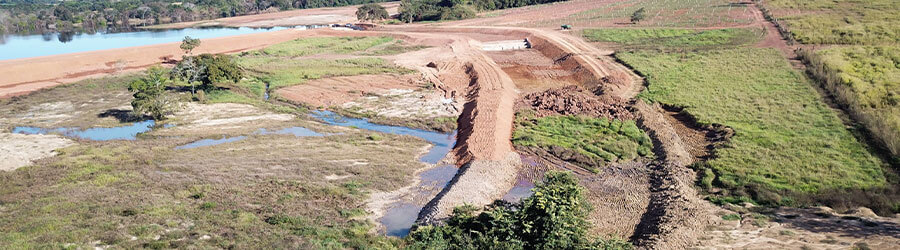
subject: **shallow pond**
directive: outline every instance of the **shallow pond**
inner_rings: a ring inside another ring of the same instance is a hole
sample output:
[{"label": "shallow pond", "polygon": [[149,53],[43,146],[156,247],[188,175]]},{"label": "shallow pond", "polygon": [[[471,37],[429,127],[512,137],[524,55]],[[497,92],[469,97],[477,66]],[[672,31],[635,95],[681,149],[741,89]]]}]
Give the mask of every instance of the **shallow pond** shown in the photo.
[{"label": "shallow pond", "polygon": [[118,140],[135,140],[137,135],[152,130],[155,124],[155,120],[145,120],[147,121],[136,122],[130,125],[116,127],[102,128],[91,128],[85,129],[60,127],[62,128],[49,128],[29,127],[23,126],[14,128],[12,133],[29,134],[60,134],[65,136],[97,141]]},{"label": "shallow pond", "polygon": [[[390,205],[383,217],[379,219],[380,223],[385,226],[387,235],[401,237],[408,234],[420,211],[429,200],[433,198],[433,191],[443,189],[456,174],[459,169],[454,165],[441,165],[421,172],[418,177],[421,181],[416,188],[418,197],[414,199],[419,202],[399,201]],[[428,164],[436,164],[450,152],[455,144],[456,140],[456,133],[443,133],[410,128],[406,127],[385,125],[370,123],[367,119],[349,118],[327,111],[312,111],[311,115],[331,125],[350,127],[398,135],[409,135],[421,138],[435,145],[424,155],[419,160]]]},{"label": "shallow pond", "polygon": [[[291,135],[298,137],[314,137],[325,136],[325,134],[316,132],[304,127],[294,126],[296,127],[290,127],[274,131],[269,131],[265,128],[261,128],[253,134],[266,135],[272,134]],[[239,141],[248,138],[245,136],[227,137],[223,135],[221,139],[204,139],[196,141],[183,145],[175,147],[175,149],[188,149],[215,145]]]},{"label": "shallow pond", "polygon": [[111,33],[77,34],[64,33],[41,35],[6,35],[0,38],[0,60],[24,58],[81,52],[130,47],[158,44],[181,41],[185,36],[202,39],[266,32],[293,28],[300,29],[320,28],[324,26],[297,26],[295,27],[250,28],[243,27],[239,28],[219,27],[157,30],[149,30],[133,32]]},{"label": "shallow pond", "polygon": [[455,144],[456,140],[456,136],[455,132],[451,133],[443,133],[405,127],[398,126],[384,125],[371,123],[365,119],[351,118],[345,117],[329,111],[312,111],[311,115],[316,118],[321,120],[328,124],[340,126],[351,127],[385,133],[401,135],[409,135],[421,138],[433,144],[434,145],[429,152],[420,158],[421,161],[431,164],[435,164],[442,159],[446,154],[450,152]]}]

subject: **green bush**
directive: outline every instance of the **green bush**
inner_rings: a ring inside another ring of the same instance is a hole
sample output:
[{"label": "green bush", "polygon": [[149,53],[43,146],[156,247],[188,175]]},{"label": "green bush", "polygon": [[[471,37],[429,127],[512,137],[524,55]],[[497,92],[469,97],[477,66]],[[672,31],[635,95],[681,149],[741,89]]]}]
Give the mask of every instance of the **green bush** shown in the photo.
[{"label": "green bush", "polygon": [[167,96],[165,90],[169,83],[169,81],[166,70],[157,66],[148,69],[146,76],[133,81],[128,85],[128,90],[135,93],[133,95],[134,99],[131,104],[135,113],[140,115],[147,114],[158,120],[164,119],[166,114],[172,111],[173,100]]},{"label": "green bush", "polygon": [[596,240],[589,240],[586,233],[589,225],[585,218],[591,207],[583,196],[584,190],[578,185],[575,176],[569,172],[551,171],[546,174],[545,181],[534,188],[534,195],[524,199],[519,203],[513,204],[498,200],[476,216],[476,207],[464,206],[454,209],[452,217],[442,226],[425,226],[417,228],[406,239],[410,242],[409,249],[632,249],[631,245],[621,240],[610,239]]}]

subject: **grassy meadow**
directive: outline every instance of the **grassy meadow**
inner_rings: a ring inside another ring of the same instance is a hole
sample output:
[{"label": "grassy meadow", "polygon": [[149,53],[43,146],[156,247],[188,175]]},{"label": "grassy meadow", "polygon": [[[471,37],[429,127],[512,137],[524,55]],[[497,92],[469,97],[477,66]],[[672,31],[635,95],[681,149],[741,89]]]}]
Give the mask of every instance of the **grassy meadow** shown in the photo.
[{"label": "grassy meadow", "polygon": [[[595,172],[596,167],[611,163],[632,161],[640,157],[647,157],[652,156],[652,143],[649,137],[637,127],[634,121],[624,121],[578,116],[551,116],[536,118],[524,111],[517,114],[515,131],[512,136],[513,145],[528,147],[536,147],[553,153],[564,160],[575,162],[579,165]],[[587,159],[580,159],[577,155],[585,156]],[[573,155],[568,160],[566,155]],[[564,151],[574,152],[575,154],[569,153]]]},{"label": "grassy meadow", "polygon": [[581,35],[591,42],[608,42],[617,44],[629,49],[647,49],[680,50],[703,49],[740,46],[752,44],[760,40],[765,33],[762,29],[739,28],[725,29],[699,30],[668,28],[621,28],[617,29],[584,29]]},{"label": "grassy meadow", "polygon": [[805,1],[783,0],[772,0],[763,2],[763,6],[769,10],[779,22],[786,25],[793,39],[804,44],[836,44],[859,45],[874,45],[897,44],[900,40],[900,14],[900,4],[893,0],[813,0]]},{"label": "grassy meadow", "polygon": [[[286,121],[250,121],[229,130],[206,129],[214,135],[198,134],[189,119],[174,114],[171,120],[179,124],[140,135],[138,140],[100,142],[79,140],[78,144],[58,150],[59,154],[14,171],[0,173],[0,245],[26,249],[137,248],[211,248],[388,249],[402,247],[402,240],[371,233],[375,224],[366,217],[366,200],[371,192],[395,190],[410,183],[414,172],[422,166],[417,157],[428,143],[412,137],[379,134],[357,129],[337,129],[306,120],[305,116]],[[410,48],[396,41],[379,38],[318,38],[308,41],[295,41],[275,46],[282,49],[269,53],[248,52],[235,58],[246,72],[246,79],[203,94],[206,103],[230,102],[252,104],[262,112],[299,113],[299,108],[263,101],[265,86],[280,87],[328,76],[407,72],[380,58],[360,55],[342,59],[304,58],[300,55],[349,53],[384,54],[400,53]],[[126,114],[118,108],[128,105],[132,97],[125,87],[140,74],[86,80],[39,91],[28,95],[0,101],[3,119],[12,123],[1,125],[62,126],[120,126],[122,122],[114,116]],[[321,137],[298,137],[244,132],[265,128],[270,131],[293,126],[301,126],[330,135]],[[173,148],[200,139],[218,139],[222,137],[246,136],[243,140],[210,146],[180,150]],[[189,100],[181,85],[170,90],[185,102]],[[51,117],[52,122],[28,118],[36,114]],[[298,42],[317,45],[295,47]]]},{"label": "grassy meadow", "polygon": [[812,75],[824,83],[825,87],[831,91],[840,102],[846,104],[849,111],[861,123],[895,156],[900,155],[900,65],[900,48],[887,46],[855,46],[851,47],[838,47],[820,50],[813,52],[805,51],[801,53],[807,64]]},{"label": "grassy meadow", "polygon": [[[577,13],[561,20],[554,20],[554,23],[567,23],[578,24],[589,26],[596,23],[625,24],[640,27],[667,27],[690,28],[713,27],[729,27],[752,23],[752,17],[747,5],[741,4],[726,0],[670,0],[666,1],[648,0],[627,0],[623,1],[617,1]],[[646,19],[632,25],[629,19],[634,12],[641,8],[645,10]]]},{"label": "grassy meadow", "polygon": [[380,58],[375,57],[363,56],[341,59],[303,58],[303,56],[330,54],[341,54],[364,53],[368,55],[386,55],[405,52],[404,48],[416,49],[420,47],[405,47],[396,45],[397,41],[389,37],[315,37],[299,39],[274,45],[260,50],[242,53],[238,59],[238,64],[257,80],[255,93],[260,93],[260,85],[264,90],[265,82],[269,84],[271,89],[300,84],[308,80],[334,76],[348,76],[366,74],[397,73],[407,73],[412,71],[394,65]]},{"label": "grassy meadow", "polygon": [[725,146],[715,149],[715,158],[702,164],[715,174],[714,183],[730,191],[729,196],[751,196],[759,202],[790,205],[803,196],[830,190],[877,189],[888,185],[888,176],[882,168],[884,163],[872,154],[842,123],[835,112],[828,107],[806,79],[792,68],[775,49],[744,48],[690,53],[659,53],[642,51],[617,54],[619,58],[633,67],[647,78],[650,86],[638,97],[667,105],[681,107],[701,124],[720,124],[733,128],[736,133]]}]

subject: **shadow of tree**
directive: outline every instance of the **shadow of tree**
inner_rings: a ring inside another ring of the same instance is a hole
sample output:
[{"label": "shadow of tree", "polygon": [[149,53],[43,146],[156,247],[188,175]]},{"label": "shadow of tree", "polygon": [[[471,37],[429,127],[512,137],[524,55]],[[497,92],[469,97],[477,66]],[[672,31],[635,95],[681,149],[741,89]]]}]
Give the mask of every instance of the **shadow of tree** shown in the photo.
[{"label": "shadow of tree", "polygon": [[137,122],[152,119],[152,117],[145,115],[138,115],[133,113],[132,110],[114,109],[109,109],[97,115],[100,118],[113,117],[123,123],[133,122]]}]

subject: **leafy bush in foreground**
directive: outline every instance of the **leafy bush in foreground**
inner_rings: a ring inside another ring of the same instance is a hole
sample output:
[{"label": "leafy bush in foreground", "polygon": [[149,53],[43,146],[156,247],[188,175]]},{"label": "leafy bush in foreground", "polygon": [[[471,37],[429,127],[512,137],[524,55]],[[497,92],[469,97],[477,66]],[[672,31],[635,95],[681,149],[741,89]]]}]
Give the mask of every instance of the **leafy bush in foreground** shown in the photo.
[{"label": "leafy bush in foreground", "polygon": [[578,185],[575,176],[568,172],[551,171],[546,174],[545,181],[535,187],[533,196],[523,199],[519,204],[497,201],[475,216],[477,208],[470,206],[463,206],[455,209],[452,217],[442,226],[425,226],[417,228],[407,238],[410,242],[409,249],[632,249],[631,244],[617,239],[609,239],[589,240],[586,233],[589,225],[585,218],[591,207],[583,196],[584,189]]}]

